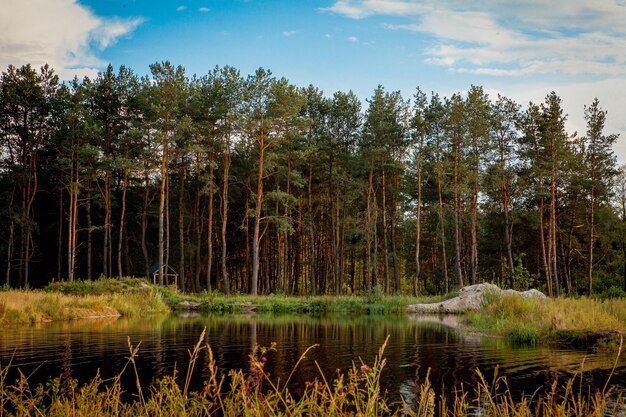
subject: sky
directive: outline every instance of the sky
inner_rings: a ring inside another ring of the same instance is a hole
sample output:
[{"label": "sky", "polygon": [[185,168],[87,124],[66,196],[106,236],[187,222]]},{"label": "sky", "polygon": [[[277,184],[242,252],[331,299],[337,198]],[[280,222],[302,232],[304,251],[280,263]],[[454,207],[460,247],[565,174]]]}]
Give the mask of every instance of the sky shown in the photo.
[{"label": "sky", "polygon": [[0,68],[3,72],[9,64],[39,66],[48,62],[63,79],[95,75],[110,63],[115,67],[126,65],[140,75],[149,74],[149,64],[167,60],[184,67],[188,76],[205,74],[217,65],[237,67],[245,76],[263,67],[299,86],[315,85],[329,95],[336,91],[354,91],[365,102],[379,84],[389,91],[400,90],[404,98],[411,98],[417,87],[428,93],[433,91],[443,96],[466,92],[472,84],[481,86],[495,99],[500,93],[525,106],[530,101],[540,104],[552,90],[561,97],[568,117],[567,130],[585,135],[584,108],[596,97],[608,112],[605,132],[621,134],[614,149],[620,163],[626,162],[626,0],[384,0],[0,0]]}]

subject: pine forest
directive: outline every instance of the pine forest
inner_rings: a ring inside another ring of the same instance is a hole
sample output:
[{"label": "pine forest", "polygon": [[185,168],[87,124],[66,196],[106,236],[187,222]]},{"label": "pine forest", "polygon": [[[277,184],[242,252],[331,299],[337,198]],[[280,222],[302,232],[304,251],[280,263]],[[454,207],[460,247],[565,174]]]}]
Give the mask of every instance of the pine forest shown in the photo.
[{"label": "pine forest", "polygon": [[262,68],[247,76],[232,67],[217,67],[200,76],[186,74],[184,67],[158,61],[144,77],[123,66],[117,70],[110,66],[96,77],[62,83],[51,67],[9,66],[0,77],[0,272],[5,286],[39,288],[54,280],[86,280],[101,277],[147,276],[164,284],[169,269],[176,271],[180,290],[257,294],[364,294],[373,290],[388,294],[445,294],[472,283],[489,282],[515,289],[537,288],[551,295],[624,294],[626,283],[626,167],[618,165],[612,149],[619,136],[604,130],[607,113],[592,93],[584,110],[585,131],[567,132],[562,100],[555,92],[548,92],[541,103],[517,103],[503,96],[491,97],[478,85],[448,97],[416,89],[410,98],[378,86],[364,102],[352,92],[322,92],[313,85],[300,88]]}]

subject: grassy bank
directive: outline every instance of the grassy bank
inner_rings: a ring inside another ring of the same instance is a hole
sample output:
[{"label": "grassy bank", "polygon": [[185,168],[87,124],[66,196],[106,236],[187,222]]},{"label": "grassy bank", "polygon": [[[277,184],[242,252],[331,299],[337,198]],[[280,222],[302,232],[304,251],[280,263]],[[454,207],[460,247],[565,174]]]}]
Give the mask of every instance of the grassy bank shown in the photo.
[{"label": "grassy bank", "polygon": [[416,302],[416,298],[400,296],[292,296],[271,294],[262,296],[236,295],[228,296],[207,293],[198,295],[183,295],[179,293],[171,294],[163,294],[164,298],[173,309],[183,308],[179,303],[183,301],[192,301],[200,304],[199,310],[205,312],[245,313],[251,311],[270,313],[312,313],[316,314],[330,313],[395,314],[403,313],[408,305]]},{"label": "grassy bank", "polygon": [[[337,373],[333,380],[326,380],[321,372],[317,378],[310,381],[296,393],[290,390],[288,381],[275,381],[264,369],[267,360],[265,353],[274,348],[255,347],[249,356],[249,368],[246,372],[232,370],[227,373],[217,368],[210,346],[203,344],[204,331],[195,347],[190,353],[190,363],[185,373],[167,376],[154,382],[150,387],[123,387],[121,374],[111,380],[105,381],[98,377],[80,387],[76,381],[58,378],[44,385],[31,388],[25,375],[11,384],[7,379],[9,367],[0,370],[0,415],[37,416],[160,416],[352,416],[368,417],[389,416],[411,416],[418,417],[482,415],[487,416],[567,416],[571,417],[617,415],[626,411],[625,401],[607,384],[602,390],[592,391],[579,385],[575,377],[561,385],[555,383],[545,389],[514,399],[502,377],[488,383],[477,370],[475,386],[468,390],[453,386],[452,397],[438,397],[427,379],[413,388],[410,397],[395,403],[388,401],[381,380],[385,365],[384,344],[372,364],[357,363],[346,373]],[[200,363],[205,364],[202,373],[205,377],[204,388],[199,393],[188,389],[193,374],[199,372]],[[123,371],[138,376],[135,358],[139,349],[129,343],[129,360]],[[136,393],[131,400],[124,396],[129,389]],[[300,357],[315,356],[310,348]],[[291,374],[297,372],[299,360]]]},{"label": "grassy bank", "polygon": [[419,302],[436,302],[442,300],[442,297],[417,298],[406,296],[385,296],[381,291],[377,289],[363,296],[296,296],[277,294],[254,296],[242,294],[235,294],[227,296],[219,292],[183,293],[173,288],[150,284],[142,279],[125,278],[121,280],[111,279],[102,279],[95,281],[58,282],[48,286],[45,291],[65,294],[78,295],[97,295],[135,292],[149,290],[159,295],[171,310],[188,310],[189,306],[183,303],[188,302],[197,304],[196,308],[203,312],[238,313],[245,313],[251,311],[273,313],[334,313],[399,314],[404,312],[407,305]]},{"label": "grassy bank", "polygon": [[[54,284],[43,290],[9,290],[0,292],[0,324],[19,324],[101,317],[121,316],[134,317],[143,317],[159,314],[167,313],[171,310],[165,303],[160,293],[149,287],[142,287],[130,281],[113,283],[117,280],[102,280],[102,282],[82,282],[74,284],[71,291],[65,289],[63,283]],[[109,290],[103,290],[108,286]]]},{"label": "grassy bank", "polygon": [[516,296],[493,296],[488,298],[483,308],[478,311],[465,314],[467,322],[474,330],[503,336],[513,343],[535,343],[539,341],[550,341],[583,345],[589,344],[614,348],[626,329],[626,302],[622,299],[601,300],[588,298],[528,299]]},{"label": "grassy bank", "polygon": [[442,297],[416,298],[405,296],[386,296],[377,290],[363,296],[291,296],[275,294],[255,296],[237,294],[229,296],[216,292],[205,292],[193,294],[183,293],[173,288],[154,285],[143,279],[124,278],[120,279],[101,279],[93,281],[55,282],[40,290],[14,290],[0,291],[0,324],[37,322],[119,315],[133,317],[189,310],[189,303],[193,303],[193,309],[203,312],[238,313],[256,312],[279,313],[311,313],[315,314],[334,313],[385,314],[400,314],[404,312],[407,305],[419,302],[432,302],[441,301]]}]

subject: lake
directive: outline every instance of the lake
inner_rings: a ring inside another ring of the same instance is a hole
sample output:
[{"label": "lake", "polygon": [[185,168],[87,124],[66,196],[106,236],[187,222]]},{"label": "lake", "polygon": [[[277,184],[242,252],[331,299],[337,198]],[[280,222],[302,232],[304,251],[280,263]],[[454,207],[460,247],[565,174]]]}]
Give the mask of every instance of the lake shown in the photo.
[{"label": "lake", "polygon": [[[2,367],[12,364],[8,382],[14,382],[19,370],[28,376],[32,384],[44,382],[61,375],[85,382],[93,378],[98,371],[103,378],[114,377],[124,368],[129,356],[128,340],[134,345],[141,342],[137,363],[142,386],[148,386],[156,377],[173,374],[176,368],[184,379],[189,361],[189,353],[206,326],[205,342],[212,348],[218,367],[226,373],[230,369],[248,369],[249,356],[254,345],[268,346],[274,341],[277,345],[276,351],[268,352],[266,368],[273,378],[285,381],[301,356],[309,346],[317,345],[300,364],[291,381],[291,388],[296,393],[302,390],[306,382],[320,376],[320,370],[330,379],[337,370],[347,371],[353,362],[371,364],[384,341],[389,337],[385,353],[387,364],[382,377],[382,385],[391,400],[399,400],[401,395],[410,404],[416,396],[416,388],[428,374],[436,392],[448,395],[462,384],[467,391],[475,386],[477,367],[490,381],[496,371],[505,376],[514,395],[531,394],[538,388],[549,387],[556,379],[560,385],[582,369],[583,384],[601,389],[609,376],[616,354],[542,346],[511,346],[502,339],[473,334],[460,328],[454,316],[369,316],[335,315],[322,317],[253,314],[249,315],[202,315],[190,317],[174,316],[138,320],[112,319],[50,323],[34,326],[3,328],[0,337],[0,359]],[[626,360],[620,358],[611,382],[622,389],[626,387]],[[192,388],[201,389],[208,356],[204,350],[193,378]],[[122,381],[130,396],[134,390],[134,374],[128,369]]]}]

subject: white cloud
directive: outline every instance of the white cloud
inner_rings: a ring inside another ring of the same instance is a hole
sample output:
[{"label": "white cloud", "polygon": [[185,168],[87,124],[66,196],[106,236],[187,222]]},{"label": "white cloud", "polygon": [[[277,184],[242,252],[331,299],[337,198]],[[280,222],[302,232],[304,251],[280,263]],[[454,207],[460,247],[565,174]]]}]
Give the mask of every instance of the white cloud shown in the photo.
[{"label": "white cloud", "polygon": [[179,5],[176,9],[176,11],[183,11],[187,9],[187,6],[181,5],[180,7]]},{"label": "white cloud", "polygon": [[331,39],[332,37],[332,35],[327,33],[324,35],[326,39]]},{"label": "white cloud", "polygon": [[358,42],[358,38],[355,36],[351,36],[347,38],[347,40],[353,43],[354,43]]},{"label": "white cloud", "polygon": [[283,31],[282,34],[285,37],[290,37],[296,34],[298,32],[294,30],[291,31]]},{"label": "white cloud", "polygon": [[586,0],[488,0],[470,3],[463,0],[339,0],[325,10],[358,20],[373,15],[400,16],[406,18],[407,22],[382,25],[387,29],[417,32],[433,37],[432,46],[423,49],[428,63],[445,66],[454,71],[484,75],[515,76],[534,74],[556,74],[609,76],[626,75],[626,10],[626,6],[614,0],[590,2]]},{"label": "white cloud", "polygon": [[417,14],[425,10],[420,3],[415,1],[393,0],[364,0],[360,1],[350,0],[338,0],[331,7],[321,9],[322,11],[340,14],[355,19],[360,19],[368,16],[377,14],[392,15],[406,15]]},{"label": "white cloud", "polygon": [[143,22],[143,19],[107,19],[96,16],[90,10],[73,0],[23,0],[5,2],[0,18],[0,65],[4,71],[9,64],[20,66],[29,63],[35,67],[48,63],[64,80],[79,76],[94,76],[105,63],[97,56],[98,52],[114,44],[122,37],[130,33]]},{"label": "white cloud", "polygon": [[198,9],[199,12],[206,13],[210,11],[210,9],[206,7],[202,7]]}]

